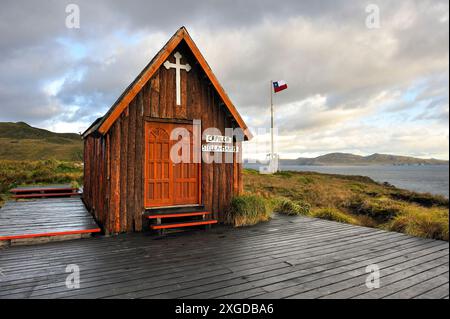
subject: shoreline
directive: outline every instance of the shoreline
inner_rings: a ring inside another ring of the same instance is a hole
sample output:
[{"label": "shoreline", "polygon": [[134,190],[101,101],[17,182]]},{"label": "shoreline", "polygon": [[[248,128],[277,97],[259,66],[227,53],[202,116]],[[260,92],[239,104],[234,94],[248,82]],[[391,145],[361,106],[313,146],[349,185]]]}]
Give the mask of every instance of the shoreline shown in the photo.
[{"label": "shoreline", "polygon": [[244,169],[245,194],[261,196],[270,203],[283,203],[295,212],[303,207],[308,207],[308,215],[320,218],[344,222],[357,225],[394,231],[420,237],[448,240],[448,217],[449,199],[442,195],[436,195],[406,190],[390,184],[380,183],[369,177],[360,175],[349,175],[299,171],[282,171],[272,175],[261,175],[257,170]]},{"label": "shoreline", "polygon": [[[408,165],[397,166],[393,165],[336,165],[332,166],[312,165],[280,165],[280,170],[284,172],[286,171],[301,172],[312,172],[326,174],[346,176],[365,176],[370,178],[379,183],[388,183],[400,189],[416,192],[444,196],[449,199],[449,165],[422,165],[418,166]],[[244,164],[244,169],[254,169],[258,170],[261,164]]]}]

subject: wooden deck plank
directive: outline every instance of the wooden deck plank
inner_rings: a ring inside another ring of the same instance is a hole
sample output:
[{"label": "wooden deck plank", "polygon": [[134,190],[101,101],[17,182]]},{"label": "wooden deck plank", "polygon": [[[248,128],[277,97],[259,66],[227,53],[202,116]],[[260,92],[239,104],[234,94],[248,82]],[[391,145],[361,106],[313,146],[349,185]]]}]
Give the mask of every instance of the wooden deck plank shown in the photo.
[{"label": "wooden deck plank", "polygon": [[[209,232],[187,232],[159,238],[143,234],[132,234],[109,238],[96,238],[30,247],[15,247],[0,251],[0,267],[5,276],[0,279],[0,298],[204,298],[257,298],[272,293],[278,297],[292,297],[306,292],[298,288],[307,284],[313,297],[321,297],[348,290],[353,291],[347,296],[364,296],[361,291],[351,290],[361,285],[366,264],[377,262],[386,272],[379,298],[396,294],[403,298],[418,298],[420,294],[429,298],[444,298],[448,296],[442,287],[448,286],[448,243],[411,237],[401,234],[302,217],[290,217],[280,216],[269,222],[248,228],[236,229],[220,226],[214,228]],[[81,269],[81,290],[68,290],[65,286],[65,267],[69,264],[78,264]],[[399,287],[391,287],[398,282],[404,283]],[[26,202],[27,209],[32,210],[32,205]],[[290,289],[290,293],[278,294]]]},{"label": "wooden deck plank", "polygon": [[[251,263],[254,262],[255,255],[250,255],[247,253],[243,253],[237,258],[243,258],[248,261],[247,262]],[[183,263],[178,262],[177,267],[179,271],[183,271],[187,268],[186,267],[187,264],[184,264],[186,258],[183,258],[183,256],[179,256],[183,262]],[[202,264],[198,264],[200,259],[196,256],[193,260],[196,265],[196,269],[197,271],[200,267],[201,269]],[[164,273],[168,272],[167,271],[167,267],[170,267],[170,262],[166,265],[160,265],[161,269],[158,269]],[[157,269],[152,268],[152,272],[151,276],[154,277],[158,275],[157,271],[158,267],[155,268]],[[213,257],[212,261],[217,263],[221,261],[222,260],[218,260],[218,256],[220,257],[220,253],[219,255]],[[227,256],[227,260],[225,260],[229,262],[234,259],[232,259],[232,254],[231,254]],[[264,250],[259,253],[265,255],[266,252]],[[271,258],[269,256],[269,258],[265,256],[264,258],[269,259]],[[150,268],[153,265],[149,265]],[[204,262],[204,259],[203,261],[200,262]],[[128,280],[129,278],[125,279]],[[166,258],[163,259],[166,260]]]},{"label": "wooden deck plank", "polygon": [[[166,262],[168,263],[162,263],[154,265],[151,264],[147,266],[154,267],[153,271],[157,271],[160,266],[164,271],[168,267],[170,267],[170,263],[172,263],[177,260],[171,259],[164,259],[168,261]],[[198,258],[195,256],[192,257],[196,258],[194,263],[189,263],[191,262],[187,261],[186,264],[180,265],[179,264],[176,266],[183,266],[182,270],[186,269],[186,267],[193,265],[193,266],[198,268]],[[133,262],[133,266],[134,265],[140,261],[142,264],[142,257],[138,257],[136,260],[130,260],[131,256],[125,256],[126,260],[129,260],[129,262]],[[250,263],[255,261],[257,261],[250,258],[254,257],[253,258],[256,256],[246,256],[246,258],[242,259],[245,264],[245,260]],[[114,263],[114,266],[119,267],[121,266],[121,263],[116,261],[116,263]],[[238,259],[231,258],[232,256],[228,257],[228,261],[232,261],[237,262],[234,260]],[[270,258],[268,257],[261,257],[260,260],[270,260]],[[180,256],[183,260],[187,259],[189,259],[183,256]],[[100,259],[103,261],[101,262],[106,262],[108,261],[104,259]],[[143,262],[148,263],[147,259],[146,258]],[[85,264],[84,263],[84,267],[86,268],[89,266]],[[122,260],[122,256],[116,256],[121,258],[118,260]],[[101,256],[97,256],[97,258],[101,258],[103,257]],[[217,256],[214,257],[217,258]],[[105,269],[102,270],[105,271]],[[94,265],[97,266],[99,265]],[[95,267],[94,270],[95,272]],[[89,270],[88,268],[87,271]]]},{"label": "wooden deck plank", "polygon": [[[168,247],[166,248],[172,248],[176,250],[178,248],[176,242],[171,242],[171,245]],[[94,242],[96,243],[92,243],[92,245],[97,245],[95,244],[101,245],[105,244],[105,242]],[[43,253],[48,256],[52,252],[47,250]],[[40,256],[35,251],[35,255],[38,257]],[[157,247],[153,246],[153,247],[157,248],[160,246],[158,245]],[[332,237],[331,240],[335,238],[336,237]],[[114,244],[115,242],[111,243],[109,244]],[[153,243],[156,244],[158,244],[158,242]],[[214,249],[213,245],[211,245],[213,249]],[[253,246],[249,248],[253,248],[255,246]],[[72,247],[72,251],[74,248],[75,247]],[[30,253],[28,250],[27,253]],[[249,237],[251,236],[249,235],[248,235]],[[320,232],[319,235],[320,237]],[[254,234],[257,235],[259,234]],[[43,246],[42,249],[44,248]],[[324,236],[323,234],[322,236]],[[399,236],[401,236],[400,234]],[[273,238],[272,236],[271,238]],[[313,238],[312,236],[311,238]],[[284,237],[283,239],[285,239]],[[77,242],[76,244],[78,244]],[[225,242],[224,244],[226,244]],[[166,255],[167,257],[167,254]]]},{"label": "wooden deck plank", "polygon": [[[222,289],[215,291],[208,291],[203,294],[190,296],[190,298],[201,298],[207,294],[217,297],[225,297],[229,292],[233,293],[226,298],[237,298],[236,293],[246,289],[252,289],[256,287],[263,288],[265,292],[272,291],[272,293],[257,297],[264,298],[279,298],[279,296],[287,297],[288,295],[284,294],[280,294],[277,288],[285,287],[286,282],[290,287],[294,283],[296,289],[290,288],[288,292],[297,291],[298,284],[304,282],[304,285],[309,285],[310,287],[314,287],[323,285],[323,282],[328,280],[333,282],[339,278],[339,276],[346,277],[348,272],[353,271],[357,271],[364,268],[371,260],[356,262],[351,261],[347,262],[341,260],[327,264],[325,263],[319,265],[315,265],[311,268],[297,267],[299,270],[290,272],[284,275],[280,275],[268,278],[264,278],[259,281],[251,282],[246,285],[241,285],[237,287],[229,287],[226,289]],[[391,254],[382,258],[392,259],[396,254]],[[284,293],[285,289],[280,291]]]},{"label": "wooden deck plank", "polygon": [[442,299],[448,296],[449,294],[449,284],[448,282],[435,288],[418,295],[413,298],[415,299]]},{"label": "wooden deck plank", "polygon": [[[413,276],[413,275],[433,268],[448,262],[448,254],[447,256],[436,259],[431,262],[426,261],[410,268],[399,272],[394,272],[390,274],[387,273],[387,269],[382,271],[383,276],[382,279],[381,284],[385,287],[389,285]],[[363,284],[356,286],[349,289],[339,291],[326,296],[323,298],[332,299],[342,299],[353,298],[357,296],[368,292],[369,291],[364,282]]]},{"label": "wooden deck plank", "polygon": [[[122,253],[124,251],[124,247],[121,246],[122,241],[118,241],[108,242],[109,243],[108,247],[111,251],[104,249],[103,245],[106,241],[97,241],[90,244],[93,246],[98,245],[98,246],[102,245],[102,247],[98,247],[98,252],[94,249],[90,251],[91,253],[96,252],[95,256],[91,256],[84,251],[78,252],[74,246],[70,247],[72,253],[69,257],[76,258],[85,258],[90,259],[94,257],[99,258],[108,254],[113,258],[118,259],[116,257],[130,258],[133,257],[128,255],[126,256],[122,256],[114,250],[120,248]],[[170,253],[167,250],[170,248],[174,248],[174,249],[178,248],[175,242],[171,242],[171,247],[165,247],[165,254],[166,258],[164,260],[168,262],[172,262]],[[29,256],[26,258],[27,262],[34,257],[41,261],[42,255],[35,252],[31,254],[28,250],[25,255]],[[197,249],[196,251],[200,250],[199,252],[200,256],[204,253],[210,255],[213,253],[208,250],[205,250],[209,247],[205,246],[203,250],[199,248],[201,243],[197,243]],[[51,252],[45,251],[44,253],[47,261],[51,262],[53,261]],[[185,255],[184,252],[190,253],[187,249],[182,252],[174,253],[179,257],[185,259]],[[7,258],[9,259],[13,265],[17,265],[17,256],[10,256],[14,259]],[[58,255],[54,257],[56,260],[60,260],[61,256]],[[233,254],[229,254],[227,259],[231,259],[233,256]],[[128,246],[127,248],[131,253],[133,248]],[[24,265],[20,264],[20,270],[24,269]],[[256,251],[253,246],[249,246],[248,248]],[[4,263],[8,262],[5,255],[4,259]],[[114,247],[116,243],[120,245],[120,247]],[[152,248],[157,249],[160,247],[155,247],[156,245],[152,246]],[[33,264],[34,268],[39,265]],[[330,237],[330,241],[331,240],[336,237]],[[236,252],[239,252],[239,249],[235,249]],[[314,240],[314,236],[310,239]],[[304,244],[308,244],[307,240]],[[156,244],[161,242],[159,240]],[[127,244],[131,244],[128,241]],[[142,248],[140,246],[136,248]],[[42,247],[43,250],[46,247]],[[48,263],[44,263],[45,266]],[[73,245],[78,244],[77,242]],[[146,248],[146,246],[141,246]],[[226,249],[228,247],[223,247]],[[116,264],[118,262],[116,259]],[[314,247],[314,245],[311,246]],[[251,257],[253,256],[248,256]]]},{"label": "wooden deck plank", "polygon": [[[135,287],[132,289],[137,289]],[[111,287],[110,286],[110,288],[111,288]]]},{"label": "wooden deck plank", "polygon": [[[217,274],[209,271],[206,267],[202,266],[202,273],[199,278],[198,274],[198,267],[191,272],[186,272],[180,271],[178,276],[184,276],[180,279],[173,275],[173,278],[162,278],[158,276],[151,282],[140,284],[142,281],[140,277],[136,278],[134,282],[128,281],[133,278],[124,278],[123,283],[117,282],[116,277],[112,285],[108,285],[108,289],[113,289],[115,290],[97,292],[95,287],[90,291],[90,295],[83,294],[83,297],[106,297],[121,293],[123,297],[131,297],[127,294],[123,296],[123,293],[127,291],[131,292],[132,297],[145,296],[150,293],[147,289],[153,289],[155,294],[159,293],[168,289],[172,291],[174,286],[178,287],[181,283],[190,284],[196,286],[205,283],[198,280],[204,279],[208,282],[216,280]],[[220,279],[227,279],[228,281],[232,278],[237,278],[239,281],[241,276],[257,273],[267,273],[267,270],[288,267],[285,263],[274,264],[255,268],[249,259],[247,265],[247,269],[243,269],[238,273],[234,272],[231,274],[228,266],[224,275],[228,277]],[[151,276],[151,272],[147,275]]]},{"label": "wooden deck plank", "polygon": [[[356,299],[361,299],[369,297],[382,298],[390,298],[390,296],[396,296],[398,299],[401,294],[397,294],[400,292],[415,285],[424,283],[431,278],[437,275],[441,275],[447,272],[447,279],[442,282],[444,283],[448,281],[448,272],[449,266],[447,257],[447,263],[438,267],[434,268],[429,271],[425,271],[409,277],[403,280],[395,282],[394,284],[389,285],[382,290],[371,291],[371,292],[357,296]],[[408,292],[404,294],[408,299]]]},{"label": "wooden deck plank", "polygon": [[[185,258],[186,254],[192,256],[196,255],[200,256],[203,254],[207,254],[212,257],[216,258],[221,254],[216,252],[210,251],[210,248],[208,246],[202,247],[197,246],[197,250],[193,253],[192,251],[186,250],[182,252],[178,252],[171,253],[166,251],[164,261],[171,262],[170,258],[173,254],[177,257]],[[272,241],[266,244],[262,243],[260,245],[266,245],[258,249],[254,245],[250,245],[247,247],[235,247],[232,252],[227,255],[228,259],[232,258],[235,253],[238,254],[241,252],[246,254],[249,248],[253,254],[259,251],[266,254],[265,249],[269,249],[275,245]],[[296,246],[302,249],[311,242],[307,241]],[[336,234],[327,237],[330,242],[336,240]],[[315,244],[311,243],[309,247],[310,249],[316,247],[320,248],[320,244]],[[99,258],[108,252],[100,251],[96,256]],[[118,253],[112,252],[108,253],[114,257],[117,257]],[[88,256],[83,253],[82,257],[91,258],[95,256]],[[311,237],[311,240],[314,241],[316,237]],[[248,257],[252,257],[252,255],[247,254]],[[35,257],[40,258],[40,254]],[[293,248],[297,247],[290,244]],[[152,246],[154,249],[159,247]],[[11,261],[14,263],[15,258]],[[177,243],[173,243],[175,247]],[[127,248],[132,249],[132,246]],[[193,242],[198,245],[199,243]],[[121,247],[121,248],[123,252],[123,247]],[[178,246],[173,248],[179,248]],[[229,247],[223,247],[226,249]],[[58,255],[56,258],[60,258]],[[131,256],[125,256],[129,258]],[[255,245],[258,245],[256,242]],[[214,246],[211,247],[214,249]]]},{"label": "wooden deck plank", "polygon": [[[246,256],[247,260],[251,263],[252,261],[251,256]],[[166,271],[167,273],[167,267],[163,267],[161,270],[165,273]],[[157,276],[158,274],[153,271],[151,275],[153,277]],[[185,266],[181,265],[177,265],[179,266],[182,266],[181,270],[184,270]],[[201,269],[203,268],[199,266],[198,268],[197,266],[197,269]],[[126,278],[125,281],[129,281],[127,280],[131,278]],[[143,278],[139,278],[140,281]]]},{"label": "wooden deck plank", "polygon": [[4,207],[0,209],[0,240],[27,239],[37,237],[50,237],[99,232],[101,231],[93,218],[86,209],[81,199],[68,198],[66,199],[41,199],[29,201],[7,202]]},{"label": "wooden deck plank", "polygon": [[447,263],[439,267],[434,268],[421,274],[424,277],[428,276],[432,277],[424,282],[421,277],[418,283],[408,288],[402,290],[398,292],[385,297],[387,299],[401,299],[406,298],[411,299],[429,291],[431,291],[438,287],[442,286],[442,283],[448,283],[449,279],[449,275],[447,271],[448,267],[448,258],[446,259]]},{"label": "wooden deck plank", "polygon": [[[256,247],[264,248],[264,244],[269,245],[274,245],[273,239],[278,238],[288,245],[293,243],[291,240],[292,236],[302,239],[311,238],[309,239],[322,238],[322,241],[335,240],[337,237],[342,236],[342,231],[332,229],[328,227],[320,225],[320,230],[313,230],[312,233],[304,231],[300,235],[292,234],[287,234],[286,231],[281,234],[273,234],[273,236],[264,236],[264,240],[260,238],[265,234],[255,233],[247,234],[246,240],[248,241],[246,245],[238,248],[247,249],[252,249]],[[204,241],[197,241],[194,239],[187,242],[175,241],[170,241],[170,245],[165,241],[153,241],[152,246],[154,250],[164,247],[164,253],[166,258],[171,252],[180,255],[179,247],[181,242],[182,245],[192,243],[196,245],[197,249],[205,249],[201,252],[215,251],[214,245],[209,245]],[[41,256],[51,256],[54,254],[58,255],[61,253],[48,246],[42,246],[38,252],[30,248],[22,247],[27,251],[15,253],[17,251],[6,251],[4,257],[11,256],[13,262],[20,257],[24,258],[25,254],[29,254],[27,260],[29,260],[30,255],[38,258]],[[111,241],[103,240],[105,241],[96,241],[89,244],[92,246],[103,246],[98,249],[108,246],[113,249],[122,246],[123,240]],[[233,232],[229,232],[227,239],[223,244],[224,249],[230,247],[234,247],[232,241],[237,240],[242,240],[241,236],[234,236]],[[145,242],[137,243],[136,236],[128,235],[126,245],[128,246],[136,244],[140,247],[147,247]],[[374,234],[379,232],[371,229],[363,229],[365,230],[353,234],[363,236],[366,234]],[[79,242],[71,244],[70,248],[74,254],[78,248],[85,251],[85,247],[80,247]],[[114,254],[114,250],[100,250],[97,254],[107,253]],[[223,234],[218,235],[223,239]],[[307,234],[312,234],[308,238]],[[403,236],[398,233],[397,236]]]},{"label": "wooden deck plank", "polygon": [[[401,261],[403,258],[391,260],[387,262],[378,264],[383,268],[380,269],[383,276],[382,286],[385,285],[386,274],[391,274],[391,276],[405,276],[409,273],[419,272],[424,270],[428,270],[445,264],[448,259],[448,254],[443,254],[441,250],[406,262]],[[311,287],[306,287],[306,292],[292,296],[292,298],[310,299],[313,298],[325,298],[329,295],[337,291],[341,291],[352,288],[356,285],[364,284],[368,274],[360,270],[353,273],[347,273],[340,277],[332,277],[325,282],[321,281],[316,284],[321,287],[313,290],[307,290]],[[370,290],[366,287],[365,291]],[[385,268],[390,265],[393,265],[387,268]]]},{"label": "wooden deck plank", "polygon": [[[181,258],[185,258],[185,253],[183,252],[179,252],[178,256]],[[101,257],[104,251],[105,250],[101,250],[101,252],[98,252],[96,256]],[[164,259],[169,261],[167,262],[171,262],[170,258],[171,254],[165,256],[167,257]],[[18,260],[14,259],[10,262],[17,266],[17,261]],[[91,258],[95,256],[85,256],[87,255],[82,253],[82,257]],[[203,250],[198,253],[211,253],[207,250]],[[35,261],[31,261],[31,264],[35,267],[38,265],[34,265]],[[113,251],[109,253],[113,255],[117,255],[118,254],[114,254],[114,249]],[[36,258],[40,258],[41,256],[37,254],[36,253]],[[73,256],[73,257],[77,258],[80,256],[74,255]],[[250,249],[254,249],[254,246],[251,246]],[[57,258],[61,258],[58,256],[54,257]],[[96,243],[91,244],[95,246]],[[23,265],[21,265],[21,270],[23,267]],[[99,247],[100,250],[103,247]],[[46,251],[47,255],[49,255],[48,251],[47,253]],[[73,247],[72,250],[75,252]],[[30,257],[26,260],[28,261]],[[172,246],[176,246],[175,244]],[[158,250],[158,247],[154,247],[157,248]],[[95,250],[92,251],[95,252]],[[44,265],[46,265],[45,262]],[[300,248],[302,247],[301,245]],[[240,250],[235,250],[238,251]],[[51,259],[50,262],[52,261]]]}]

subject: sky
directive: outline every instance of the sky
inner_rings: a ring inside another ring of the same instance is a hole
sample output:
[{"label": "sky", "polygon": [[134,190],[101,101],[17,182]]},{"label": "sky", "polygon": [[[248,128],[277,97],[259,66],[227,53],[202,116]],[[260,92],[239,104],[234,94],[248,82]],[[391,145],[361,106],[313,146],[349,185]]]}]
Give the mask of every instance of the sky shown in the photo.
[{"label": "sky", "polygon": [[[270,80],[285,80],[290,88],[274,96],[277,150],[283,158],[312,157],[332,152],[349,152],[362,155],[380,153],[449,159],[449,4],[447,0],[333,1],[212,0],[208,1],[98,0],[94,1],[76,0],[2,0],[0,14],[0,121],[24,121],[32,125],[59,132],[83,132],[97,117],[101,117],[179,27],[185,26],[256,138],[244,147],[246,157],[261,157],[267,146],[270,117]],[[80,10],[79,28],[67,28],[68,4],[76,4]]]}]

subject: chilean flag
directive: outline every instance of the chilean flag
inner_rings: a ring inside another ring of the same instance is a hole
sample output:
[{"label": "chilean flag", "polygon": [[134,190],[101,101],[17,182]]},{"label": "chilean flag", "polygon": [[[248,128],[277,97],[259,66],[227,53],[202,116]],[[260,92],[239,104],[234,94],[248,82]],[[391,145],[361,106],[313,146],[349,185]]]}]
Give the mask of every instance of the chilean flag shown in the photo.
[{"label": "chilean flag", "polygon": [[286,82],[281,80],[282,81],[279,81],[273,82],[274,92],[277,93],[282,91],[288,88],[288,86]]}]

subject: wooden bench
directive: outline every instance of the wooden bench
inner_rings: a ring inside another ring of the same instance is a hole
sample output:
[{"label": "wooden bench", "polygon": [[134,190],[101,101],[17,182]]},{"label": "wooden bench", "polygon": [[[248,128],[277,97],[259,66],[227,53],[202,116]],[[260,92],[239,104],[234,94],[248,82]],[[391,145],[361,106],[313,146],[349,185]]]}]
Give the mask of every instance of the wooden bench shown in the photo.
[{"label": "wooden bench", "polygon": [[13,194],[12,198],[16,200],[23,199],[48,198],[80,196],[82,194],[78,190],[78,188],[68,187],[23,187],[19,188],[16,188],[9,191]]}]

